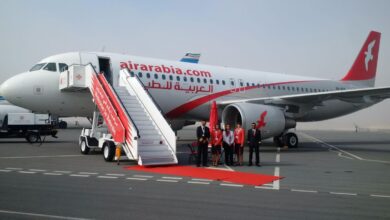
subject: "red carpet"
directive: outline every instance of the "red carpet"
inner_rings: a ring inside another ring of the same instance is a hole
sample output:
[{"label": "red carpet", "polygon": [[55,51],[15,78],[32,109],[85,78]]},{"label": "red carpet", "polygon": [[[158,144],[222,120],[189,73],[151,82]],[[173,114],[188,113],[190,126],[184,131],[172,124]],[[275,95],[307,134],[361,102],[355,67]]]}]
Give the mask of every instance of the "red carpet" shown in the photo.
[{"label": "red carpet", "polygon": [[219,181],[227,181],[232,183],[241,184],[252,185],[257,186],[272,182],[281,178],[276,176],[260,174],[233,171],[229,171],[213,169],[199,168],[188,166],[177,166],[155,167],[129,166],[124,169],[146,172],[162,174],[167,175],[171,175],[188,177],[197,178],[207,179]]}]

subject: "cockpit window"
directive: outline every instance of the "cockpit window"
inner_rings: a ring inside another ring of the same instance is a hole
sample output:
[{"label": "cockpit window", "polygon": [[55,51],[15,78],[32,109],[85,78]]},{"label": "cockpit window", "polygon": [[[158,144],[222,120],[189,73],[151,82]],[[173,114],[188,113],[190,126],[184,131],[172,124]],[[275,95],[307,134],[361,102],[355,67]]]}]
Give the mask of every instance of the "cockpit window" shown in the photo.
[{"label": "cockpit window", "polygon": [[56,64],[57,63],[49,63],[42,69],[55,72],[57,71]]},{"label": "cockpit window", "polygon": [[45,65],[47,64],[45,63],[40,63],[35,65],[29,70],[31,71],[35,71],[39,70]]},{"label": "cockpit window", "polygon": [[68,65],[64,63],[59,63],[59,68],[60,72],[62,72],[68,70]]}]

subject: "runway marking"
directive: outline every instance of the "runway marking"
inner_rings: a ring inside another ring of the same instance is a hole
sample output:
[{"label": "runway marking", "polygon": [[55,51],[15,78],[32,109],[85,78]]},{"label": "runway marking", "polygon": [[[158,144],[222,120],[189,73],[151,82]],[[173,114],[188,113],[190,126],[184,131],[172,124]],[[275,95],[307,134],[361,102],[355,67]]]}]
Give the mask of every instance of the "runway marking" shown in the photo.
[{"label": "runway marking", "polygon": [[260,189],[264,189],[275,190],[273,187],[263,186],[256,186],[253,188]]},{"label": "runway marking", "polygon": [[189,181],[187,183],[192,184],[196,184],[207,185],[211,183],[209,182],[195,181]]},{"label": "runway marking", "polygon": [[6,168],[4,169],[11,170],[24,170],[21,168]]},{"label": "runway marking", "polygon": [[292,192],[297,192],[312,193],[317,193],[319,192],[314,190],[310,190],[296,189],[291,189]]},{"label": "runway marking", "polygon": [[116,179],[119,177],[115,176],[97,176],[97,178],[108,179]]},{"label": "runway marking", "polygon": [[133,175],[134,177],[147,178],[152,178],[155,176],[143,175]]},{"label": "runway marking", "polygon": [[347,156],[346,156],[342,154],[344,153],[340,152],[338,154],[339,157],[343,157],[344,158],[353,160],[354,158]]},{"label": "runway marking", "polygon": [[149,179],[144,178],[130,177],[129,177],[125,179],[132,180],[134,180],[145,181]]},{"label": "runway marking", "polygon": [[52,176],[56,175],[54,176],[64,175],[61,173],[43,173],[43,175],[54,175]]},{"label": "runway marking", "polygon": [[175,180],[162,179],[158,179],[155,181],[162,182],[167,182],[176,183],[179,181]]},{"label": "runway marking", "polygon": [[29,169],[29,171],[43,172],[46,172],[48,170],[36,169]]},{"label": "runway marking", "polygon": [[280,154],[281,149],[279,146],[277,149],[278,154],[279,152]]},{"label": "runway marking", "polygon": [[96,175],[99,173],[93,172],[79,172],[79,174],[83,174],[92,175]]},{"label": "runway marking", "polygon": [[72,172],[73,171],[54,171],[52,172],[61,173],[68,174]]},{"label": "runway marking", "polygon": [[210,182],[214,180],[206,179],[194,178],[190,180],[193,181],[203,181]]},{"label": "runway marking", "polygon": [[182,180],[184,178],[180,177],[166,177],[164,176],[161,178],[166,179],[178,180]]},{"label": "runway marking", "polygon": [[34,174],[37,172],[29,171],[18,171],[19,173],[26,174]]},{"label": "runway marking", "polygon": [[68,176],[77,177],[90,177],[90,175],[86,175],[76,174],[71,174]]},{"label": "runway marking", "polygon": [[38,158],[51,158],[68,157],[80,157],[84,155],[76,155],[53,155],[49,156],[51,155],[45,156],[22,156],[6,157],[0,157],[0,159],[21,159]]},{"label": "runway marking", "polygon": [[[280,189],[280,181],[279,179],[275,181],[273,181],[273,189],[278,190]],[[274,172],[274,176],[280,176],[280,169],[279,167],[275,167]]]},{"label": "runway marking", "polygon": [[10,170],[0,169],[0,172],[11,172],[13,170]]},{"label": "runway marking", "polygon": [[276,163],[280,163],[280,154],[278,154],[280,153],[276,154],[276,160],[275,158]]},{"label": "runway marking", "polygon": [[90,219],[65,216],[52,215],[36,213],[24,212],[13,211],[7,210],[0,210],[0,213],[10,214],[21,215],[28,216],[41,217],[46,218],[59,219],[76,220],[88,220]]},{"label": "runway marking", "polygon": [[374,194],[369,195],[372,197],[386,198],[390,198],[390,195],[386,195]]},{"label": "runway marking", "polygon": [[221,183],[220,185],[223,186],[236,187],[243,187],[243,185],[237,184],[222,183]]},{"label": "runway marking", "polygon": [[[307,136],[305,137],[313,140],[316,142],[322,144],[319,146],[324,147],[324,145],[339,152],[338,156],[342,155],[339,153],[342,153],[348,155],[353,158],[357,159],[358,160],[364,161],[371,162],[383,163],[390,164],[390,161],[388,161],[369,159],[363,158],[351,153],[341,149],[340,148],[333,145],[327,143],[321,140],[309,135],[305,133],[301,132],[302,135]],[[346,157],[344,154],[342,157]],[[348,159],[350,159],[349,157]]]},{"label": "runway marking", "polygon": [[121,176],[125,176],[125,174],[117,174],[109,173],[105,175],[110,176],[117,176],[117,177]]},{"label": "runway marking", "polygon": [[337,192],[329,192],[330,194],[339,195],[355,196],[357,196],[357,194],[355,193],[351,193]]}]

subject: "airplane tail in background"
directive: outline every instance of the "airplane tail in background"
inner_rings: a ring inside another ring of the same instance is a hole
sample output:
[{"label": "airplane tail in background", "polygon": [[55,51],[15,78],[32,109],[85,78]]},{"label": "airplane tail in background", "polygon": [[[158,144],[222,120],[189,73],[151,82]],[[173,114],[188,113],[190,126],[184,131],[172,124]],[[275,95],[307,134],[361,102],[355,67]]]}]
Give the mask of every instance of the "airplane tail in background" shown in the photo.
[{"label": "airplane tail in background", "polygon": [[198,63],[200,58],[201,54],[191,53],[186,53],[184,57],[179,61],[183,62],[194,63]]},{"label": "airplane tail in background", "polygon": [[368,86],[373,87],[375,83],[376,71],[377,67],[380,39],[381,33],[373,31],[371,31],[368,36],[356,59],[348,73],[342,78],[342,81],[347,81],[359,84],[363,86]]}]

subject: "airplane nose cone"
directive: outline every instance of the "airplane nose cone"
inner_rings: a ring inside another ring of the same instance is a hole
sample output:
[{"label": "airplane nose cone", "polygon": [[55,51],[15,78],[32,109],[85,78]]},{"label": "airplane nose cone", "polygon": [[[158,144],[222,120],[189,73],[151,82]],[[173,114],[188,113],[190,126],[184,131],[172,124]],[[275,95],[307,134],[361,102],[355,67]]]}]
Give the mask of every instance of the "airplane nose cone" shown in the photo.
[{"label": "airplane nose cone", "polygon": [[12,103],[17,105],[17,103],[21,101],[22,97],[20,95],[23,90],[22,86],[23,87],[21,79],[23,78],[23,74],[19,74],[17,75],[12,77],[7,80],[1,84],[0,89],[0,94],[8,101]]}]

